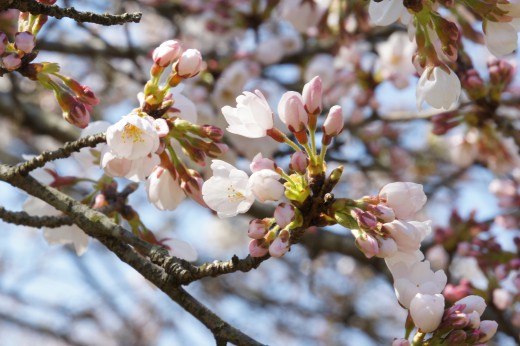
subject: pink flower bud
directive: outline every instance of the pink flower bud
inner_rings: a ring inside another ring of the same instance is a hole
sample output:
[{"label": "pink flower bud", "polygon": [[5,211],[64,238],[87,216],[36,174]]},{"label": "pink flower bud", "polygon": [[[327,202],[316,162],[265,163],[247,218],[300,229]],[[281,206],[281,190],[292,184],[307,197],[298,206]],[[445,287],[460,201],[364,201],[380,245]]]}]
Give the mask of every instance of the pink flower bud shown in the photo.
[{"label": "pink flower bud", "polygon": [[202,194],[202,186],[204,181],[198,172],[190,169],[188,171],[190,175],[189,178],[182,180],[180,186],[187,196],[191,197],[195,202],[204,207],[207,207],[207,205],[204,201]]},{"label": "pink flower bud", "polygon": [[166,67],[173,63],[173,61],[180,57],[181,51],[181,46],[177,41],[173,40],[169,40],[164,42],[158,47],[153,51],[153,59],[155,64],[161,67]]},{"label": "pink flower bud", "polygon": [[13,71],[19,68],[20,67],[22,62],[20,58],[16,53],[12,53],[7,55],[2,58],[2,62],[5,69],[9,71]]},{"label": "pink flower bud", "polygon": [[90,121],[90,114],[87,108],[84,104],[78,102],[72,106],[68,112],[63,112],[63,118],[71,124],[80,128],[86,128]]},{"label": "pink flower bud", "polygon": [[406,339],[394,339],[393,343],[392,341],[392,346],[410,346],[410,342]]},{"label": "pink flower bud", "polygon": [[76,93],[79,99],[83,102],[92,106],[98,105],[100,101],[99,99],[91,89],[87,86],[81,85],[82,92],[78,93]]},{"label": "pink flower bud", "polygon": [[220,140],[222,139],[224,135],[224,131],[218,127],[211,125],[202,125],[201,128],[202,133],[206,136],[214,140]]},{"label": "pink flower bud", "polygon": [[312,80],[305,84],[303,88],[302,95],[305,108],[308,113],[318,114],[321,113],[322,101],[322,82],[320,76],[315,76]]},{"label": "pink flower bud", "polygon": [[201,54],[198,50],[194,49],[187,49],[180,57],[178,63],[176,67],[176,70],[180,77],[185,78],[190,78],[196,76],[201,71],[202,67],[202,58]]},{"label": "pink flower bud", "polygon": [[364,232],[357,230],[351,230],[355,237],[355,244],[364,255],[368,258],[374,257],[379,251],[379,246],[377,240],[372,236]]},{"label": "pink flower bud", "polygon": [[250,165],[250,168],[252,172],[256,172],[261,170],[264,169],[272,170],[276,170],[276,165],[273,160],[272,160],[268,158],[264,158],[261,153],[258,153],[253,159],[253,160]]},{"label": "pink flower bud", "polygon": [[331,108],[323,125],[322,129],[325,134],[332,137],[336,136],[343,130],[344,124],[342,109],[340,106],[336,105]]},{"label": "pink flower bud", "polygon": [[6,46],[7,46],[8,42],[8,40],[6,34],[4,32],[0,32],[0,55],[4,54]]},{"label": "pink flower bud", "polygon": [[279,102],[278,107],[278,111],[280,118],[287,126],[291,132],[299,132],[305,130],[308,122],[308,115],[304,108],[302,97],[298,92],[290,91],[283,94]]},{"label": "pink flower bud", "polygon": [[360,226],[364,229],[374,229],[377,225],[378,222],[375,216],[368,212],[362,210],[358,208],[355,208],[352,212],[353,215],[356,220]]},{"label": "pink flower bud", "polygon": [[481,335],[478,341],[482,343],[484,343],[488,341],[494,336],[496,332],[498,327],[498,323],[496,321],[490,320],[485,320],[480,323],[480,328],[479,328]]},{"label": "pink flower bud", "polygon": [[25,53],[29,53],[34,49],[35,45],[35,38],[30,32],[26,31],[24,32],[19,32],[15,34],[15,47]]},{"label": "pink flower bud", "polygon": [[383,204],[378,204],[374,209],[375,214],[379,219],[385,223],[394,221],[395,219],[395,214],[393,209]]},{"label": "pink flower bud", "polygon": [[290,233],[286,230],[282,230],[279,234],[277,238],[273,241],[269,247],[269,254],[273,257],[280,257],[284,255],[289,249],[290,245],[289,244]]},{"label": "pink flower bud", "polygon": [[263,238],[266,234],[268,230],[268,224],[265,219],[254,219],[250,221],[248,229],[248,237],[249,237],[253,239],[259,239]]},{"label": "pink flower bud", "polygon": [[262,238],[263,239],[252,239],[249,244],[249,252],[252,257],[262,257],[266,255],[268,253],[269,249],[269,244],[266,240]]},{"label": "pink flower bud", "polygon": [[466,332],[462,330],[456,330],[452,332],[451,332],[447,338],[446,340],[446,344],[449,345],[464,345],[466,340],[467,336]]},{"label": "pink flower bud", "polygon": [[302,174],[304,174],[309,164],[309,160],[307,156],[304,152],[300,151],[299,151],[297,152],[296,152],[291,156],[290,165],[289,167],[296,172]]},{"label": "pink flower bud", "polygon": [[276,222],[282,229],[286,227],[287,225],[291,223],[295,215],[295,211],[293,206],[287,203],[280,203],[276,208],[274,212],[274,217]]}]

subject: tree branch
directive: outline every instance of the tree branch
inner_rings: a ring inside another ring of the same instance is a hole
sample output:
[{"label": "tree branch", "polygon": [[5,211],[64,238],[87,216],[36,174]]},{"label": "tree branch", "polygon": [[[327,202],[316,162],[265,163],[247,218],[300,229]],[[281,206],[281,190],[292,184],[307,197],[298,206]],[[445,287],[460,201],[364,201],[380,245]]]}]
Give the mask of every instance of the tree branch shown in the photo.
[{"label": "tree branch", "polygon": [[42,227],[55,228],[67,225],[72,225],[73,221],[70,217],[65,215],[59,216],[32,216],[25,212],[19,212],[9,211],[4,208],[0,206],[0,218],[5,222],[14,224],[27,226],[39,228]]},{"label": "tree branch", "polygon": [[35,0],[7,0],[4,4],[0,6],[0,10],[13,9],[17,9],[23,12],[28,12],[34,15],[44,14],[59,19],[66,17],[70,18],[80,23],[87,22],[108,26],[114,25],[118,25],[132,22],[139,23],[143,13],[125,13],[121,15],[113,15],[106,13],[102,14],[98,14],[91,12],[83,12],[77,11],[74,7],[66,8],[61,8],[55,5],[45,5]]},{"label": "tree branch", "polygon": [[122,260],[128,264],[153,283],[187,311],[204,324],[214,335],[216,339],[224,339],[237,345],[263,345],[227,323],[185,291],[171,277],[165,270],[144,257],[133,248],[137,248],[146,255],[155,256],[160,252],[162,257],[166,257],[167,249],[149,244],[133,235],[120,226],[115,224],[105,215],[84,205],[61,192],[53,188],[44,186],[30,176],[22,176],[17,173],[17,167],[11,167],[4,165],[0,165],[0,179],[7,182],[48,203],[71,217],[75,223],[87,234],[97,239]]},{"label": "tree branch", "polygon": [[57,159],[69,157],[71,153],[76,152],[85,147],[95,147],[97,144],[105,142],[105,133],[101,133],[85,137],[73,142],[66,142],[63,147],[57,150],[49,152],[45,152],[26,162],[14,168],[14,174],[18,174],[24,176],[31,172],[33,170],[37,168],[43,167],[46,163]]}]

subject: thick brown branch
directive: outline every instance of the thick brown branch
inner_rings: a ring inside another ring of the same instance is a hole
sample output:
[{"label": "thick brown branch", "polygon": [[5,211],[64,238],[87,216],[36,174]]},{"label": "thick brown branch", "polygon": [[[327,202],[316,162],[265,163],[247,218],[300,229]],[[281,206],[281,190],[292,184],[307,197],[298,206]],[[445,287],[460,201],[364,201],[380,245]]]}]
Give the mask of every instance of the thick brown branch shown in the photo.
[{"label": "thick brown branch", "polygon": [[33,170],[37,168],[43,167],[46,163],[57,159],[69,157],[71,153],[78,151],[85,147],[95,147],[97,144],[105,142],[105,134],[103,133],[98,134],[85,137],[73,142],[68,142],[61,148],[57,150],[49,152],[45,152],[26,162],[16,167],[14,173],[24,176]]},{"label": "thick brown branch", "polygon": [[6,0],[3,5],[0,6],[0,10],[13,9],[17,9],[23,12],[28,12],[35,15],[42,14],[54,17],[58,19],[66,17],[70,18],[78,22],[88,22],[107,26],[124,24],[132,22],[139,23],[143,13],[125,13],[121,15],[102,14],[98,14],[90,12],[81,12],[72,7],[68,8],[61,8],[55,5],[44,5],[35,0]]},{"label": "thick brown branch", "polygon": [[190,295],[171,279],[169,274],[163,269],[144,257],[133,248],[137,248],[143,253],[153,256],[157,253],[162,253],[161,257],[165,257],[166,249],[151,245],[134,236],[123,228],[113,223],[107,216],[80,203],[59,191],[50,187],[44,186],[30,176],[23,177],[16,173],[16,169],[5,165],[0,165],[0,179],[31,194],[43,200],[72,218],[74,222],[89,235],[101,241],[106,247],[117,255],[121,260],[130,265],[159,288],[212,331],[216,339],[224,339],[237,345],[261,345],[261,344],[227,323]]},{"label": "thick brown branch", "polygon": [[196,266],[179,258],[167,256],[163,253],[159,252],[150,253],[150,259],[156,264],[162,267],[169,275],[168,279],[174,284],[180,284],[185,285],[205,277],[214,277],[239,271],[242,272],[247,272],[258,267],[264,261],[269,258],[269,255],[261,258],[248,256],[241,260],[237,256],[233,256],[231,260],[225,261],[215,261]]}]

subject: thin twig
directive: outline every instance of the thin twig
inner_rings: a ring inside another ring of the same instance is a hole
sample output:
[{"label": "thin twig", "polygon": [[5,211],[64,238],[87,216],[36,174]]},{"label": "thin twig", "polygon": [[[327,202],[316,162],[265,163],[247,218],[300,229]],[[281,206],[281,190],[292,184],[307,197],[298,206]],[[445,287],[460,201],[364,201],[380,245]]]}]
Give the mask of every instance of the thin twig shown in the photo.
[{"label": "thin twig", "polygon": [[53,161],[57,159],[69,157],[71,153],[76,152],[85,147],[95,147],[97,144],[105,142],[105,133],[99,133],[99,134],[88,136],[73,142],[68,142],[61,148],[57,150],[44,152],[30,160],[29,160],[15,168],[14,174],[18,174],[24,176],[28,174],[33,170],[44,166],[48,162]]}]

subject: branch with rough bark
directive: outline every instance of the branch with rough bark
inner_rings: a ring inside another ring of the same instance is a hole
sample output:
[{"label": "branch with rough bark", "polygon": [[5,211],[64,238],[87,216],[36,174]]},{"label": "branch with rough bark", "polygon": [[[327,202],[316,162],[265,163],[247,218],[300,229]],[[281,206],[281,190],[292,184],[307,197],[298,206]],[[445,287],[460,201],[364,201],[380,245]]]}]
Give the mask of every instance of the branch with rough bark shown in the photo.
[{"label": "branch with rough bark", "polygon": [[42,14],[61,19],[66,17],[82,23],[87,22],[98,24],[106,26],[119,25],[132,22],[139,23],[143,13],[126,13],[119,15],[114,15],[106,13],[102,14],[98,14],[86,11],[77,11],[74,7],[64,8],[54,5],[46,5],[34,0],[6,0],[0,7],[0,11],[8,9],[16,9],[22,12],[28,12],[34,15]]}]

